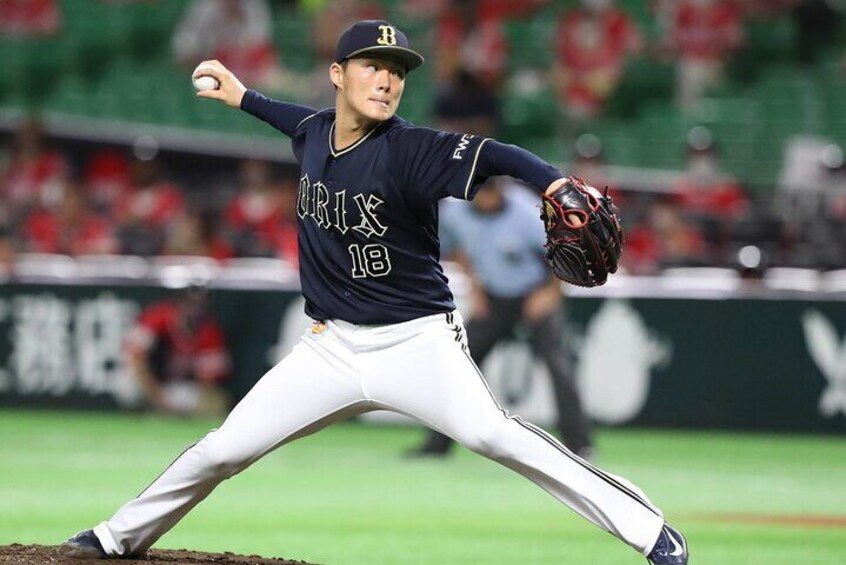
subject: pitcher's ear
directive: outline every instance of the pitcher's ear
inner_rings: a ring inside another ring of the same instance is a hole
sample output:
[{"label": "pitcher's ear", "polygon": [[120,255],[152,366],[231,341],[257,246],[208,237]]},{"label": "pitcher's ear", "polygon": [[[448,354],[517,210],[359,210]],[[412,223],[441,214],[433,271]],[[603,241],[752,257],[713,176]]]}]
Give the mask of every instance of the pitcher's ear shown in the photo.
[{"label": "pitcher's ear", "polygon": [[343,86],[345,70],[345,66],[339,63],[333,62],[330,67],[329,72],[330,80],[333,84],[336,89],[340,88]]}]

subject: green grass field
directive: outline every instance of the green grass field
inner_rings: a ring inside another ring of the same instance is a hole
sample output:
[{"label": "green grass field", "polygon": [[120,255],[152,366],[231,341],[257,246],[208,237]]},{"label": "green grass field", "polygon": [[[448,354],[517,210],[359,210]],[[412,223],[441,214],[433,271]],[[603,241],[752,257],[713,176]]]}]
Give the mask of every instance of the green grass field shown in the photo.
[{"label": "green grass field", "polygon": [[[342,423],[275,452],[224,484],[159,542],[158,547],[260,554],[331,564],[572,564],[613,565],[645,563],[634,551],[576,516],[526,480],[463,449],[448,461],[406,460],[401,454],[419,440],[421,431],[412,428]],[[845,438],[653,431],[603,430],[599,436],[599,466],[638,483],[688,536],[694,565],[846,564],[846,443]],[[169,420],[141,416],[67,412],[3,411],[0,417],[0,543],[57,544],[70,535],[110,516],[121,503],[134,496],[188,445],[217,423]]]}]

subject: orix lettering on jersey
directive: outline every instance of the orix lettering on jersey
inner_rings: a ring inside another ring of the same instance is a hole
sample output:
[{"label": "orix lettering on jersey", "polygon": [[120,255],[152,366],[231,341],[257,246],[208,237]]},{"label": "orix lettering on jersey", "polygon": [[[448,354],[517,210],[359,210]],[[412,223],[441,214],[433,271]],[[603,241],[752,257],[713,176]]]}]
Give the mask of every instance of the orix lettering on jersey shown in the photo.
[{"label": "orix lettering on jersey", "polygon": [[[347,223],[346,190],[342,190],[331,193],[323,182],[319,181],[312,186],[306,174],[300,180],[297,211],[300,219],[312,218],[322,229],[336,228],[343,236],[350,228]],[[378,242],[362,245],[352,242],[348,247],[351,263],[350,273],[353,278],[380,277],[389,275],[391,268],[388,249]],[[352,198],[358,210],[360,221],[359,225],[353,225],[351,229],[369,239],[374,236],[381,237],[387,232],[388,228],[381,224],[376,214],[376,208],[383,204],[383,200],[373,194],[358,193]],[[334,210],[330,217],[330,209]]]},{"label": "orix lettering on jersey", "polygon": [[[350,227],[347,222],[348,211],[346,201],[346,189],[331,193],[323,182],[319,181],[312,185],[306,173],[300,180],[297,211],[299,218],[304,219],[308,216],[324,229],[335,228],[342,234],[346,234]],[[351,227],[369,239],[373,235],[380,236],[384,235],[388,228],[380,222],[376,210],[384,201],[372,193],[366,195],[359,193],[352,198],[358,211],[360,223]]]},{"label": "orix lettering on jersey", "polygon": [[455,309],[440,263],[437,229],[437,202],[444,197],[472,198],[476,187],[473,177],[479,150],[486,140],[470,135],[448,134],[414,126],[397,117],[380,124],[352,146],[338,150],[333,147],[334,110],[325,110],[302,121],[292,139],[294,152],[302,166],[297,201],[301,280],[307,313],[317,319],[339,318],[359,324],[394,323]]}]

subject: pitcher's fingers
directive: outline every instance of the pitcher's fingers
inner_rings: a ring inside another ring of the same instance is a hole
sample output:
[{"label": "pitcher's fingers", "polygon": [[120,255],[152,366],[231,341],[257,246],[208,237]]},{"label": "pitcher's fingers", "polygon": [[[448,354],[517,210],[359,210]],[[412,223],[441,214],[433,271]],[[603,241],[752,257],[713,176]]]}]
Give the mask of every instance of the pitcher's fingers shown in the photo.
[{"label": "pitcher's fingers", "polygon": [[217,59],[212,59],[210,60],[204,60],[200,62],[197,66],[199,67],[206,66],[212,67],[223,71],[227,70],[225,66]]},{"label": "pitcher's fingers", "polygon": [[192,79],[195,79],[201,76],[209,76],[215,78],[218,82],[222,82],[222,80],[227,74],[212,67],[198,67],[192,75]]},{"label": "pitcher's fingers", "polygon": [[206,90],[198,91],[195,96],[199,97],[220,100],[225,100],[226,96],[221,90],[215,89]]},{"label": "pitcher's fingers", "polygon": [[545,194],[550,194],[552,193],[561,186],[566,183],[568,179],[567,177],[563,177],[554,181],[549,185],[545,191]]},{"label": "pitcher's fingers", "polygon": [[208,60],[202,62],[197,66],[192,74],[192,78],[195,78],[199,76],[211,76],[220,81],[222,76],[230,72],[217,60]]},{"label": "pitcher's fingers", "polygon": [[567,218],[574,228],[579,228],[583,226],[585,222],[582,217],[574,213],[566,214]]}]

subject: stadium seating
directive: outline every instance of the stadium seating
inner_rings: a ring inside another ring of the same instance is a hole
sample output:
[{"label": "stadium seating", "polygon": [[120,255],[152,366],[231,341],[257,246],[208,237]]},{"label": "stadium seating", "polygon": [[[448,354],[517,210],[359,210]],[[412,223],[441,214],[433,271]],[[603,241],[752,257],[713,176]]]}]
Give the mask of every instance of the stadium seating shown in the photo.
[{"label": "stadium seating", "polygon": [[[787,16],[746,22],[746,45],[733,59],[727,84],[709,94],[698,110],[685,116],[672,104],[676,73],[671,62],[642,57],[629,63],[621,85],[609,103],[605,116],[580,128],[600,135],[608,164],[677,170],[683,166],[685,137],[691,126],[705,124],[712,130],[726,168],[753,189],[772,186],[780,169],[784,140],[798,133],[824,135],[846,146],[846,99],[841,95],[846,84],[841,70],[842,48],[835,48],[809,69],[796,67],[794,22]],[[173,126],[190,130],[272,136],[272,129],[213,104],[196,104],[185,70],[177,67],[171,59],[170,38],[189,0],[148,3],[104,2],[97,0],[60,0],[65,23],[60,35],[44,39],[1,38],[0,43],[3,71],[0,75],[0,107],[42,110],[93,119]],[[571,130],[561,127],[561,109],[549,86],[527,90],[510,86],[503,93],[503,139],[529,146],[544,156],[558,160],[570,157]],[[508,22],[505,29],[510,46],[510,70],[533,70],[542,81],[555,56],[551,47],[558,12],[579,2],[560,0],[544,8],[533,18]],[[316,62],[309,34],[312,16],[289,5],[273,5],[273,35],[285,65],[295,72],[307,72]],[[401,115],[417,123],[429,122],[435,85],[430,64],[410,77]],[[618,3],[638,22],[647,38],[657,38],[659,26],[645,1],[622,0]],[[393,2],[383,2],[388,16],[401,22],[415,42],[425,50],[430,36],[426,22],[404,22],[403,13]]]}]

